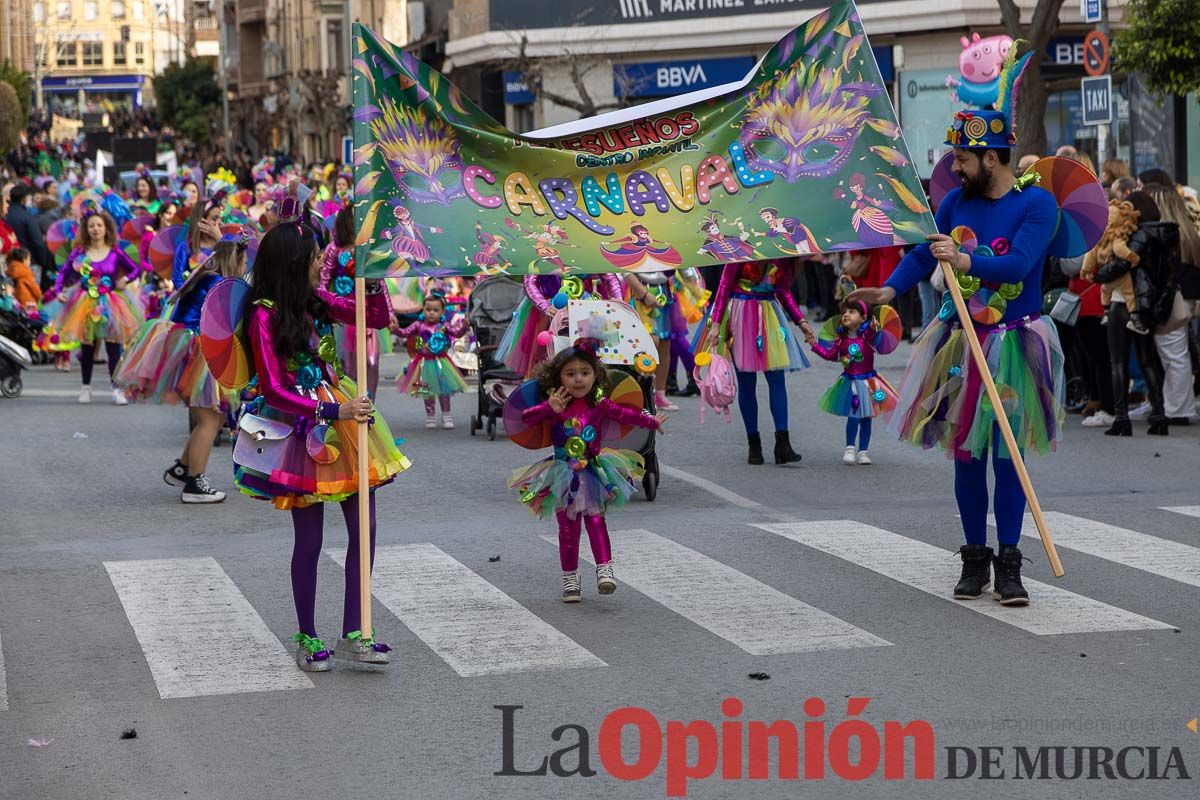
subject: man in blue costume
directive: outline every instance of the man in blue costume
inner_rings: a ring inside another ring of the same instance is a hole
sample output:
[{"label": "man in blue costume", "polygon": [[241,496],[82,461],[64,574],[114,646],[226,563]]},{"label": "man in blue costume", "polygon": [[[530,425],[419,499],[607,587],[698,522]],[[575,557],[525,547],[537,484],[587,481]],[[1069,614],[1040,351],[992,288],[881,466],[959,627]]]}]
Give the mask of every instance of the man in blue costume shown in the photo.
[{"label": "man in blue costume", "polygon": [[[946,195],[935,215],[938,232],[906,256],[882,288],[857,290],[849,296],[873,304],[888,303],[928,277],[942,260],[953,268],[1019,447],[1044,453],[1054,449],[1062,421],[1063,356],[1052,320],[1041,317],[1041,277],[1048,249],[1057,228],[1060,211],[1053,196],[1027,178],[1017,179],[1010,164],[1015,139],[1006,112],[974,109],[957,112],[946,142],[954,151],[953,171],[963,184]],[[953,597],[966,600],[980,598],[991,580],[991,566],[996,568],[992,595],[1004,605],[1026,605],[1030,601],[1020,576],[1022,555],[1018,547],[1026,500],[948,291],[938,316],[918,338],[899,393],[901,398],[891,426],[902,437],[927,448],[942,447],[955,462],[955,493],[966,542],[959,550],[964,564]],[[994,475],[993,508],[996,520],[998,552],[987,546],[988,465],[989,449]]]}]

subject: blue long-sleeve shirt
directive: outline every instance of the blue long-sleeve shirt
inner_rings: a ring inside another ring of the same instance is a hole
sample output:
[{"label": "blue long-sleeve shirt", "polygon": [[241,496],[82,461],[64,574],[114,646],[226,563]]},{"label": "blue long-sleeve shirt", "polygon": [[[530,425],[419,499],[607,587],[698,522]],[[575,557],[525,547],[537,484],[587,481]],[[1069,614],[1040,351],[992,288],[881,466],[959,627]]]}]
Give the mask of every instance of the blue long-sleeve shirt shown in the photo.
[{"label": "blue long-sleeve shirt", "polygon": [[181,324],[194,331],[198,330],[202,306],[210,290],[223,279],[219,274],[215,273],[199,278],[196,282],[195,286],[185,295],[178,300],[170,321]]},{"label": "blue long-sleeve shirt", "polygon": [[[1002,321],[1009,321],[1040,312],[1042,304],[1041,279],[1048,248],[1057,228],[1059,212],[1055,198],[1041,187],[1032,186],[1020,191],[1013,190],[994,200],[980,196],[965,200],[959,187],[946,194],[935,216],[938,231],[946,235],[959,226],[966,226],[975,233],[978,247],[986,246],[992,254],[972,253],[970,275],[991,283],[1024,283],[1022,293],[1008,304]],[[937,265],[928,243],[922,243],[912,250],[900,263],[885,284],[901,295],[930,275]]]}]

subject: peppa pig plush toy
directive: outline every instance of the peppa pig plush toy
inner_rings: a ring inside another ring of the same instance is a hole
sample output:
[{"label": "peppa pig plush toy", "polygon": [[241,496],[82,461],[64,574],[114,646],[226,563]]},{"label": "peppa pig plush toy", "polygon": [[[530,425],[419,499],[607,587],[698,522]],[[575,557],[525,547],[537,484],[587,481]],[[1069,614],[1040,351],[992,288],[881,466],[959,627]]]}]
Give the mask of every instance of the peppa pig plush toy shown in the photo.
[{"label": "peppa pig plush toy", "polygon": [[992,106],[997,100],[1000,71],[1013,41],[1007,34],[981,38],[980,33],[973,33],[970,39],[964,37],[960,39],[963,49],[959,59],[959,77],[947,76],[947,85],[956,89],[956,94],[961,101],[982,108]]}]

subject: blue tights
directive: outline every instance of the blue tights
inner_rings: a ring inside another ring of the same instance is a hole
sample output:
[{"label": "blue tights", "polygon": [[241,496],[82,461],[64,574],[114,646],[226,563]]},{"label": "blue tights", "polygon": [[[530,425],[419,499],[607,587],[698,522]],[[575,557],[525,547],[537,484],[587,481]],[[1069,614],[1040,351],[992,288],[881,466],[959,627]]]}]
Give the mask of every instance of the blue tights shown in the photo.
[{"label": "blue tights", "polygon": [[[987,545],[988,484],[987,479],[987,454],[982,458],[969,461],[955,461],[955,493],[966,541],[973,545]],[[993,447],[992,454],[992,466],[995,479],[993,506],[997,527],[997,539],[1000,544],[1015,546],[1019,543],[1025,506],[1025,497],[1011,459],[999,456]]]},{"label": "blue tights", "polygon": [[[757,372],[736,371],[738,390],[737,400],[739,411],[748,435],[756,435],[758,431],[758,403],[756,391]],[[783,370],[764,371],[769,393],[769,406],[776,431],[788,431],[788,403]]]},{"label": "blue tights", "polygon": [[872,427],[872,418],[864,418],[848,417],[846,427],[846,447],[855,446],[855,439],[858,439],[858,450],[865,451],[869,449]]}]

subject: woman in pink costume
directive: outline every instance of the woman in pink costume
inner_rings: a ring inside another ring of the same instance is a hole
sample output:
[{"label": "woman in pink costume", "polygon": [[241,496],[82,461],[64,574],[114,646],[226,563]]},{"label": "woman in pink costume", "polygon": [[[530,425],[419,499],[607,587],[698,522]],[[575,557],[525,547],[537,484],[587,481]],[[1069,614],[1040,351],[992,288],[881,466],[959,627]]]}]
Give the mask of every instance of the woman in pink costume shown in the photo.
[{"label": "woman in pink costume", "polygon": [[[57,349],[67,350],[80,347],[82,385],[79,403],[91,403],[91,382],[96,346],[104,342],[110,379],[114,376],[124,344],[133,341],[145,319],[136,290],[127,285],[140,274],[140,268],[116,245],[117,233],[113,219],[101,210],[87,210],[81,222],[74,249],[57,277],[50,300],[61,295],[66,287],[71,287],[53,324],[59,338]],[[122,390],[114,384],[112,392],[115,405],[124,405],[128,402]]]},{"label": "woman in pink costume", "polygon": [[468,391],[467,383],[448,355],[453,341],[468,332],[466,318],[459,315],[447,323],[445,301],[440,293],[434,292],[425,297],[421,317],[399,332],[401,336],[412,339],[416,349],[413,358],[397,381],[397,390],[423,399],[426,412],[425,428],[436,428],[435,401],[439,404],[442,413],[441,422],[443,429],[453,429],[454,425],[450,411],[451,395]]},{"label": "woman in pink costume", "polygon": [[[321,288],[340,297],[349,298],[354,294],[355,263],[354,258],[354,214],[352,205],[344,202],[336,215],[333,233],[333,242],[326,248],[321,273]],[[367,395],[372,398],[376,397],[379,380],[381,346],[379,330],[371,329],[366,332],[367,372],[365,379]],[[353,323],[339,327],[337,338],[339,356],[350,379],[357,381],[356,332]],[[388,308],[389,322],[393,314],[389,298]],[[385,299],[390,296],[385,292]]]},{"label": "woman in pink costume", "polygon": [[841,363],[844,371],[819,401],[820,408],[827,413],[847,418],[845,448],[842,461],[847,464],[871,465],[868,453],[873,417],[890,415],[897,405],[898,395],[885,378],[877,373],[874,366],[876,329],[864,302],[857,300],[843,300],[840,321],[832,333],[837,337],[830,343],[816,341],[811,343],[812,350],[823,359]]},{"label": "woman in pink costume", "polygon": [[[371,664],[387,664],[389,648],[361,628],[359,597],[359,540],[357,423],[371,423],[368,436],[369,530],[372,555],[375,542],[375,488],[390,482],[409,466],[382,417],[374,411],[371,401],[342,372],[332,334],[332,322],[348,324],[355,320],[355,300],[330,293],[320,287],[321,251],[312,231],[291,218],[267,232],[255,260],[245,326],[260,394],[239,422],[242,432],[234,452],[235,481],[242,492],[291,512],[295,537],[291,565],[291,578],[298,623],[296,662],[302,671],[328,671],[331,653],[316,635],[315,616],[317,569],[322,547],[325,503],[339,503],[348,534],[342,637],[331,655]],[[381,281],[367,281],[366,323],[377,330],[389,324],[389,309]],[[251,446],[241,446],[249,431],[261,431],[263,439],[247,438]]]},{"label": "woman in pink costume", "polygon": [[520,418],[528,425],[550,424],[554,451],[548,458],[514,472],[507,484],[538,519],[553,510],[558,521],[560,562],[563,573],[563,602],[578,602],[581,596],[578,564],[581,527],[586,526],[596,568],[597,589],[600,594],[611,594],[616,588],[609,537],[604,515],[609,507],[625,505],[644,472],[643,458],[634,451],[603,448],[603,440],[612,437],[612,427],[623,425],[659,430],[665,418],[614,403],[606,394],[609,386],[607,370],[596,356],[597,340],[580,339],[542,366],[538,383],[547,400],[524,410]]},{"label": "woman in pink costume", "polygon": [[[560,307],[565,308],[565,297],[560,299],[562,306],[557,306],[553,300],[562,290],[563,280],[559,274],[524,276],[525,297],[518,305],[511,322],[497,350],[496,357],[514,371],[526,377],[531,376],[538,365],[545,360],[545,347],[537,343],[538,335],[549,328],[550,320]],[[599,275],[576,276],[582,287],[581,298],[595,297],[611,300],[621,300],[623,296],[623,283],[616,274],[608,273]]]},{"label": "woman in pink costume", "polygon": [[708,341],[709,350],[724,342],[728,347],[737,374],[738,406],[748,438],[748,464],[764,464],[762,445],[758,430],[757,373],[763,373],[768,385],[770,408],[775,428],[775,464],[800,462],[801,456],[792,449],[788,429],[788,409],[784,372],[806,369],[810,364],[800,347],[797,336],[787,328],[788,317],[800,328],[806,341],[813,341],[813,333],[791,291],[793,269],[790,262],[761,261],[728,264],[724,267],[712,311],[712,328]]}]

